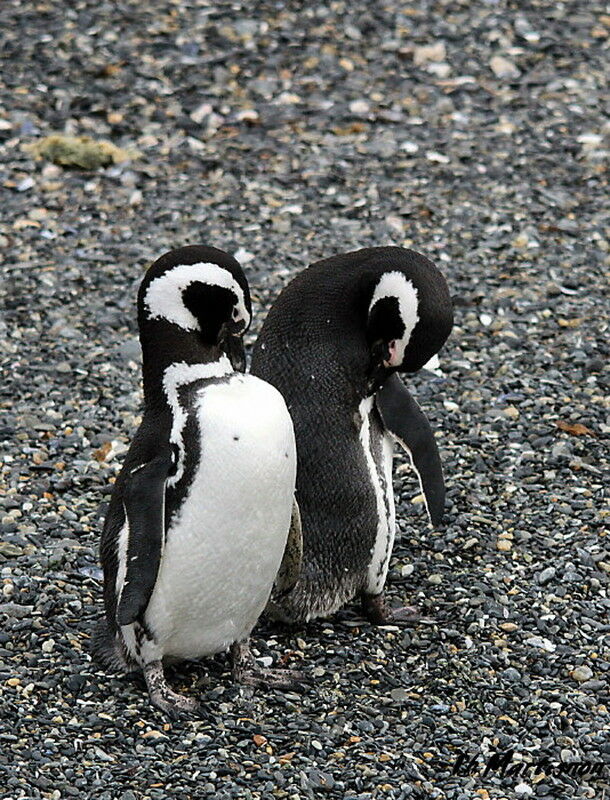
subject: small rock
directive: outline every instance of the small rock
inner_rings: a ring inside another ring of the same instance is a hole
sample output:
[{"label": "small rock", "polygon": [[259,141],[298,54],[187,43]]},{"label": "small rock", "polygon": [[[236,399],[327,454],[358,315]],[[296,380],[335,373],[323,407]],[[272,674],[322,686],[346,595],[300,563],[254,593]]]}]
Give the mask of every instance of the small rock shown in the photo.
[{"label": "small rock", "polygon": [[360,115],[370,113],[370,107],[369,103],[364,100],[360,99],[353,101],[349,104],[349,109],[351,113]]},{"label": "small rock", "polygon": [[400,217],[392,215],[388,215],[385,220],[387,226],[394,232],[402,236],[404,235],[404,225],[403,221]]},{"label": "small rock", "polygon": [[420,46],[415,48],[413,54],[413,61],[416,66],[420,66],[430,62],[441,62],[445,61],[446,53],[445,43],[441,41],[431,45]]},{"label": "small rock", "polygon": [[0,555],[10,558],[17,557],[21,555],[23,551],[21,547],[12,543],[8,542],[0,541]]},{"label": "small rock", "polygon": [[598,680],[593,679],[585,681],[581,684],[581,688],[591,692],[607,691],[608,684],[606,680]]},{"label": "small rock", "polygon": [[490,67],[496,76],[500,78],[516,78],[520,76],[521,72],[512,61],[502,56],[493,56],[490,61]]},{"label": "small rock", "polygon": [[320,792],[332,792],[335,786],[335,782],[333,778],[330,774],[317,770],[312,770],[308,772],[307,776],[303,775],[302,784],[302,788],[305,790],[316,790]]},{"label": "small rock", "polygon": [[584,665],[575,668],[570,674],[573,679],[581,683],[583,683],[591,679],[593,675],[592,670],[588,666]]},{"label": "small rock", "polygon": [[430,73],[441,79],[447,79],[451,73],[451,67],[448,63],[444,62],[433,62],[428,65],[427,70]]},{"label": "small rock", "polygon": [[551,581],[555,577],[556,573],[556,567],[550,566],[540,572],[537,577],[537,580],[540,585],[545,585]]},{"label": "small rock", "polygon": [[213,109],[211,105],[207,103],[203,103],[190,113],[190,118],[198,125],[202,123],[213,111]]},{"label": "small rock", "polygon": [[533,636],[526,640],[524,644],[534,647],[539,648],[548,652],[554,652],[557,646],[544,637],[538,636]]},{"label": "small rock", "polygon": [[0,615],[5,614],[10,617],[17,619],[22,619],[31,615],[34,607],[31,605],[22,605],[10,602],[0,604]]},{"label": "small rock", "polygon": [[450,162],[450,158],[443,154],[439,153],[435,151],[427,151],[426,154],[426,159],[432,162],[436,163],[447,164]]},{"label": "small rock", "polygon": [[553,445],[551,451],[551,455],[554,459],[571,457],[573,451],[571,446],[569,442],[565,441],[560,441]]},{"label": "small rock", "polygon": [[255,255],[243,248],[239,248],[233,255],[236,260],[242,265],[245,265],[251,262],[255,259]]},{"label": "small rock", "polygon": [[18,184],[16,188],[18,192],[25,192],[33,188],[35,184],[34,180],[30,177],[26,177]]},{"label": "small rock", "polygon": [[438,574],[432,574],[428,576],[428,582],[432,584],[438,585],[442,583],[442,575]]}]

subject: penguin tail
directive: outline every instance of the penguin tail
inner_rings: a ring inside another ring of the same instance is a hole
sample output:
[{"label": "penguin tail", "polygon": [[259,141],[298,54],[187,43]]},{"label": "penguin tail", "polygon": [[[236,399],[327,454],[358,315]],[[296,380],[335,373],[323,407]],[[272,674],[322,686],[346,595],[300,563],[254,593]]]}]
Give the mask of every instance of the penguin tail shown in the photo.
[{"label": "penguin tail", "polygon": [[101,618],[95,627],[91,641],[91,654],[101,665],[108,669],[122,673],[126,673],[131,671],[131,667],[127,659],[125,651],[119,638],[118,631],[112,631],[109,626],[105,618]]},{"label": "penguin tail", "polygon": [[296,585],[288,592],[273,593],[264,611],[265,615],[272,620],[288,624],[304,624],[313,619],[330,617],[357,595],[359,582],[356,578],[350,578],[346,581],[337,581],[330,578],[326,580],[310,580],[307,575],[302,575]]}]

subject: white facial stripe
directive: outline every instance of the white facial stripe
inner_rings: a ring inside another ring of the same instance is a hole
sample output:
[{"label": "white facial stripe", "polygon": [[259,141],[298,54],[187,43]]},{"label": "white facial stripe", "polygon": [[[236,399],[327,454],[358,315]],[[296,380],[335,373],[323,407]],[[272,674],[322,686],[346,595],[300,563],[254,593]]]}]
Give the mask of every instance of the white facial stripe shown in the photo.
[{"label": "white facial stripe", "polygon": [[154,319],[162,318],[187,330],[199,330],[198,320],[184,305],[182,294],[189,285],[196,282],[222,287],[231,290],[237,297],[238,319],[244,320],[246,328],[250,321],[250,316],[246,308],[243,290],[229,271],[214,263],[201,262],[193,264],[176,266],[157,278],[151,281],[145,295],[144,301],[149,313],[149,318]]},{"label": "white facial stripe", "polygon": [[219,378],[234,371],[229,359],[223,355],[217,362],[190,365],[183,362],[177,362],[171,365],[164,371],[163,386],[172,414],[172,428],[170,434],[170,442],[178,446],[178,462],[175,474],[167,480],[168,485],[173,486],[181,479],[184,469],[184,458],[183,429],[188,417],[179,400],[179,387],[201,379]]},{"label": "white facial stripe", "polygon": [[418,311],[418,293],[416,287],[400,271],[392,271],[383,274],[376,287],[369,308],[369,314],[376,302],[386,297],[397,297],[400,317],[405,327],[403,337],[397,339],[393,358],[393,367],[403,362],[404,354],[414,328],[419,320]]}]

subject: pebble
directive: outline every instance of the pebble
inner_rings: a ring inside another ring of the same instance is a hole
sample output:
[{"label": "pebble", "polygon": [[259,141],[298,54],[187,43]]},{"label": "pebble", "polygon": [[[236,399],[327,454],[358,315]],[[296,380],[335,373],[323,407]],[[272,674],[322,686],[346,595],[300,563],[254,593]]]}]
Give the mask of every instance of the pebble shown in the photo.
[{"label": "pebble", "polygon": [[413,52],[413,61],[416,66],[420,66],[430,62],[443,62],[446,57],[446,48],[444,42],[437,42],[430,45],[425,45],[416,47]]},{"label": "pebble", "polygon": [[502,56],[497,55],[492,57],[489,63],[492,70],[495,75],[500,78],[506,78],[510,79],[519,77],[521,73],[520,71],[512,61]]},{"label": "pebble", "polygon": [[[16,557],[21,555],[23,551],[23,548],[17,545],[4,541],[0,541],[0,555],[1,555],[7,558]],[[15,523],[14,523],[10,517],[11,522],[4,522],[5,528],[7,524],[16,527]]]},{"label": "pebble", "polygon": [[537,579],[538,583],[543,586],[549,583],[556,575],[556,568],[552,566],[547,567],[538,574]]},{"label": "pebble", "polygon": [[590,680],[593,676],[593,672],[589,667],[585,666],[579,666],[570,673],[572,678],[578,682],[583,683]]},{"label": "pebble", "polygon": [[534,636],[525,640],[525,644],[529,646],[534,648],[538,648],[551,653],[556,650],[556,645],[549,641],[547,638],[539,636]]},{"label": "pebble", "polygon": [[0,603],[0,614],[4,614],[15,619],[23,619],[28,617],[32,614],[34,607],[33,605],[18,604],[11,602],[7,602],[3,603]]},{"label": "pebble", "polygon": [[349,110],[354,114],[360,115],[364,114],[368,114],[370,111],[370,106],[368,102],[364,100],[360,99],[352,101],[349,105]]}]

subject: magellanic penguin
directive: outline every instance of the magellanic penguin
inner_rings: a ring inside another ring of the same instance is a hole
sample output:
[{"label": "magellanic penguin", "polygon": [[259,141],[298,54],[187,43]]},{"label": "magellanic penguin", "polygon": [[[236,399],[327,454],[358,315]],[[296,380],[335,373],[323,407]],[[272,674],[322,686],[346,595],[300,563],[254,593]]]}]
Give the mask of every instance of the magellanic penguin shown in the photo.
[{"label": "magellanic penguin", "polygon": [[248,636],[267,602],[285,550],[292,514],[296,466],[295,442],[291,418],[279,391],[259,378],[240,373],[245,367],[242,337],[252,318],[248,283],[237,261],[222,251],[206,246],[187,246],[162,255],[148,270],[138,291],[138,320],[143,357],[144,416],[115,483],[102,535],[101,556],[104,574],[105,619],[95,639],[94,650],[103,663],[129,671],[142,669],[152,703],[171,716],[198,709],[196,701],[173,692],[164,678],[163,663],[165,659],[193,659],[231,649],[234,677],[253,683],[290,684],[288,671],[257,673],[248,650]]},{"label": "magellanic penguin", "polygon": [[268,610],[271,615],[291,623],[331,614],[357,595],[362,599],[364,611],[372,623],[408,623],[415,615],[414,608],[388,609],[383,594],[395,532],[395,511],[392,481],[393,441],[405,448],[420,479],[430,521],[436,526],[442,518],[445,494],[441,464],[435,440],[428,421],[395,372],[415,373],[439,351],[452,329],[452,306],[446,280],[432,262],[417,252],[396,247],[376,247],[340,255],[313,264],[294,278],[278,297],[267,316],[254,349],[251,372],[277,387],[285,398],[293,420],[297,444],[297,500],[300,510],[303,540],[303,558],[297,582],[291,592],[274,592]]}]

